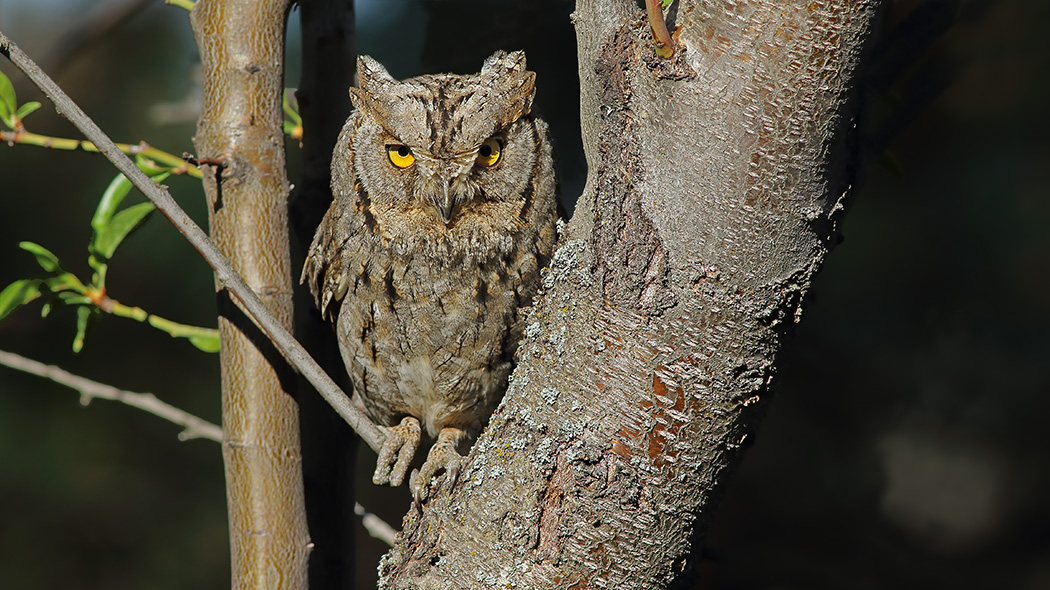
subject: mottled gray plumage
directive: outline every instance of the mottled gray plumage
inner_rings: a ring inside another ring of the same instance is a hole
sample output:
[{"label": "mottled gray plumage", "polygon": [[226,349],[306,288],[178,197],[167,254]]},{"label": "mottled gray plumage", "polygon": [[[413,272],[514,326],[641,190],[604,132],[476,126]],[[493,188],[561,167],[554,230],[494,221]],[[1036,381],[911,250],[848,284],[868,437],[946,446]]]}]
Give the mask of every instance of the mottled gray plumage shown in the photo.
[{"label": "mottled gray plumage", "polygon": [[374,482],[400,485],[423,432],[435,440],[414,491],[425,494],[429,479],[443,467],[454,474],[460,460],[457,445],[476,436],[503,394],[521,331],[521,309],[530,303],[540,284],[539,271],[551,255],[555,239],[557,189],[547,125],[531,114],[535,74],[526,70],[525,54],[496,52],[476,75],[429,75],[397,82],[373,59],[363,56],[358,63],[358,87],[350,89],[354,110],[341,132],[332,162],[334,200],[317,231],[302,274],[323,313],[334,321],[341,352],[355,389],[354,398],[388,435],[378,460]]}]

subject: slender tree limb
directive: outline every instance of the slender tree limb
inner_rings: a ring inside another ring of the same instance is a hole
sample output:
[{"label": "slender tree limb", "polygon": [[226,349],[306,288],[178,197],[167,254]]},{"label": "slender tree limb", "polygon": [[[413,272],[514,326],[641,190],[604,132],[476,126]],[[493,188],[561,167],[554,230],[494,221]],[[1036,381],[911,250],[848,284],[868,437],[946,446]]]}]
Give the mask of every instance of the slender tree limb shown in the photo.
[{"label": "slender tree limb", "polygon": [[79,376],[53,365],[49,365],[6,351],[0,351],[0,364],[16,370],[41,377],[76,390],[81,394],[80,403],[85,406],[96,398],[120,402],[157,416],[185,428],[177,437],[181,440],[188,440],[198,438],[221,442],[222,438],[222,430],[219,426],[188,413],[162,401],[150,393],[140,393],[123,390]]},{"label": "slender tree limb", "polygon": [[[119,402],[147,412],[184,428],[178,436],[179,440],[203,439],[221,443],[223,434],[221,427],[161,401],[151,393],[140,393],[123,390],[76,375],[54,365],[49,365],[9,352],[0,350],[0,364],[19,371],[47,379],[75,390],[81,393],[81,404],[86,406],[95,398]],[[397,531],[389,524],[356,502],[354,508],[355,514],[361,518],[362,525],[369,535],[393,547]]]},{"label": "slender tree limb", "polygon": [[55,105],[58,112],[70,120],[99,150],[120,171],[162,212],[214,270],[217,281],[231,292],[262,331],[271,339],[275,346],[294,368],[302,374],[350,425],[370,447],[378,451],[382,444],[383,436],[377,427],[357,408],[351,404],[349,398],[280,324],[205,233],[178,205],[167,190],[155,183],[121,152],[111,139],[74,103],[62,89],[4,34],[0,31],[0,52],[28,76]]},{"label": "slender tree limb", "polygon": [[[73,139],[47,136],[21,130],[13,131],[0,131],[0,143],[30,145],[59,150],[75,150],[79,149],[91,153],[98,152],[97,148],[90,142]],[[196,178],[201,178],[201,172],[195,165],[171,154],[150,146],[143,141],[136,144],[127,144],[121,143],[115,144],[123,153],[130,155],[140,155],[161,165],[171,167],[172,173],[177,175],[188,174]]]}]

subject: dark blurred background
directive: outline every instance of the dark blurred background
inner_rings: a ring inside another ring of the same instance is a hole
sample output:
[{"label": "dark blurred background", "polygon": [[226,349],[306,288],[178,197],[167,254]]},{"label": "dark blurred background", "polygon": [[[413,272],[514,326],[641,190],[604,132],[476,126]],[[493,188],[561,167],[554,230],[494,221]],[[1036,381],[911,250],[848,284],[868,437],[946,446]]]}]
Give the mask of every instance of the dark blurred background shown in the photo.
[{"label": "dark blurred background", "polygon": [[[892,2],[865,87],[859,130],[856,194],[843,228],[844,240],[828,258],[784,362],[775,400],[714,521],[701,571],[701,587],[723,589],[1050,588],[1050,322],[1045,311],[1050,303],[1050,204],[1041,165],[1050,158],[1046,111],[1050,57],[1050,3],[1035,0],[918,0]],[[225,588],[229,582],[223,479],[219,445],[205,441],[177,442],[178,428],[137,410],[100,400],[83,409],[72,390],[0,366],[0,588]],[[0,0],[0,28],[33,57],[118,141],[144,141],[173,153],[191,152],[198,86],[196,52],[185,12],[156,0]],[[538,77],[539,108],[555,132],[566,196],[571,202],[582,188],[584,170],[579,138],[574,37],[570,0],[442,1],[374,0],[358,2],[358,50],[382,61],[397,78],[433,71],[471,72],[496,48],[524,48]],[[70,351],[76,319],[65,309],[41,320],[37,304],[0,321],[0,347],[124,389],[146,391],[213,422],[219,422],[218,359],[139,324],[104,317],[78,356]],[[31,239],[55,251],[67,268],[86,277],[90,214],[115,171],[97,155],[0,145],[0,287],[39,270],[17,242]],[[159,216],[128,240],[112,261],[109,294],[179,322],[215,325],[212,273]],[[361,501],[397,526],[408,499],[363,484]],[[199,224],[207,220],[200,184],[189,177],[165,181]],[[77,134],[47,103],[28,120],[30,131],[75,138]],[[381,547],[364,534],[358,560],[362,587],[372,587]],[[286,86],[298,85],[297,12],[292,11]],[[4,61],[21,101],[44,99]],[[290,179],[296,178],[296,146],[289,142]]]}]

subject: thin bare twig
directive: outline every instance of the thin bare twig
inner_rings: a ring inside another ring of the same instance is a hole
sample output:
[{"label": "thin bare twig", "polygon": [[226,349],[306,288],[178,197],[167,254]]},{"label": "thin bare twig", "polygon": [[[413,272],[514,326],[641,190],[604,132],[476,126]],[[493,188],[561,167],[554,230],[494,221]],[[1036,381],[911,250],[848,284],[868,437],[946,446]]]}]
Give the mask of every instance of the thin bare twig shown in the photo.
[{"label": "thin bare twig", "polygon": [[390,547],[394,546],[397,531],[383,520],[374,514],[367,512],[363,506],[355,502],[354,509],[357,516],[361,517],[363,526],[369,534],[371,536],[385,543]]},{"label": "thin bare twig", "polygon": [[[75,390],[81,394],[80,403],[86,406],[95,398],[117,401],[147,412],[185,428],[178,436],[179,440],[204,439],[221,442],[223,436],[221,427],[172,406],[160,400],[150,393],[140,393],[123,390],[79,376],[53,365],[49,365],[0,349],[0,365],[47,379]],[[362,520],[362,525],[370,535],[392,547],[397,531],[379,517],[369,512],[360,504],[355,503],[354,511]]]},{"label": "thin bare twig", "polygon": [[54,365],[48,365],[8,352],[0,350],[0,364],[13,369],[45,378],[78,391],[81,395],[80,403],[85,406],[96,398],[120,402],[145,411],[185,428],[179,435],[180,440],[199,438],[222,442],[222,431],[220,427],[168,404],[160,400],[150,393],[140,393],[123,390],[72,374]]},{"label": "thin bare twig", "polygon": [[368,419],[361,410],[352,405],[349,398],[317,364],[302,347],[268,310],[256,294],[239,275],[228,260],[202,230],[177,204],[166,189],[156,184],[119,150],[112,140],[30,59],[5,35],[0,31],[0,52],[29,77],[55,105],[57,111],[71,121],[99,150],[121,172],[168,218],[214,270],[217,281],[230,291],[256,325],[265,333],[290,364],[304,376],[361,437],[370,446],[378,452],[381,447],[384,437],[379,428]]}]

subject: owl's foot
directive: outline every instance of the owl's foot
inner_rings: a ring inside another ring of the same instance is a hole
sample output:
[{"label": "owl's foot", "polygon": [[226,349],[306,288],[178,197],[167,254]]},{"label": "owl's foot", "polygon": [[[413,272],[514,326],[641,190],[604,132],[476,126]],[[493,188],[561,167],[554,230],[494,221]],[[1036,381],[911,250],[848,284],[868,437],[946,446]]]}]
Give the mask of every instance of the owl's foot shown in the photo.
[{"label": "owl's foot", "polygon": [[417,503],[427,497],[431,480],[440,470],[445,470],[449,476],[449,489],[457,481],[459,470],[465,458],[457,452],[458,443],[467,435],[463,430],[456,428],[443,428],[438,435],[437,440],[430,450],[426,461],[410,483],[414,498]]},{"label": "owl's foot", "polygon": [[409,416],[403,419],[399,425],[391,427],[381,427],[386,437],[379,454],[373,480],[376,485],[388,484],[394,487],[399,486],[403,481],[411,461],[415,454],[420,440],[421,430],[419,422],[416,418]]}]

